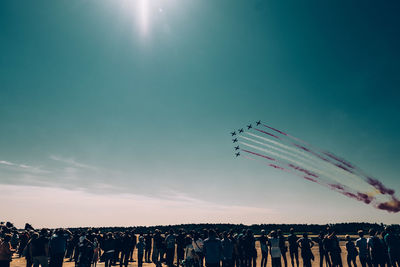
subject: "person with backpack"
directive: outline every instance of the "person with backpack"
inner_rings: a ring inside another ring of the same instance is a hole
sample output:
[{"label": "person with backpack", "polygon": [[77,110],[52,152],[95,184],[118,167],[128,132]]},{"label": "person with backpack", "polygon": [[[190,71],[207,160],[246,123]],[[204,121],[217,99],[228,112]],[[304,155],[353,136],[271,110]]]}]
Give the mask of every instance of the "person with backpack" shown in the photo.
[{"label": "person with backpack", "polygon": [[346,234],[345,238],[347,242],[346,241],[347,259],[348,267],[351,267],[353,262],[353,267],[357,267],[356,260],[358,253],[357,249],[355,245],[348,234],[347,236]]},{"label": "person with backpack", "polygon": [[381,240],[376,236],[376,230],[374,229],[370,229],[369,232],[370,237],[369,237],[367,242],[368,248],[369,254],[370,252],[371,261],[373,266],[376,267],[380,266],[381,267],[385,267],[385,254],[383,244]]}]

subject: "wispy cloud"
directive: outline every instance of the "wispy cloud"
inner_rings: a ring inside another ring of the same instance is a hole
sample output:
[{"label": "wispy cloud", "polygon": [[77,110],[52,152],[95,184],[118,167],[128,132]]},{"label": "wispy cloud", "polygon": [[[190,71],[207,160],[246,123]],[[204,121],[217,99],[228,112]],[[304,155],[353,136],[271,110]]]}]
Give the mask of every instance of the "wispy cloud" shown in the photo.
[{"label": "wispy cloud", "polygon": [[50,171],[42,168],[41,166],[33,166],[25,164],[17,163],[4,160],[0,160],[0,164],[4,165],[2,166],[0,166],[1,167],[18,172],[25,172],[41,174],[46,173],[50,173]]},{"label": "wispy cloud", "polygon": [[67,164],[71,166],[76,166],[74,167],[80,168],[94,170],[98,170],[99,168],[95,166],[90,165],[82,163],[81,163],[77,161],[73,158],[69,158],[53,155],[51,155],[50,158],[51,159],[55,161],[61,162]]},{"label": "wispy cloud", "polygon": [[25,186],[29,185],[34,186],[48,187],[70,189],[82,189],[91,192],[96,192],[100,193],[109,192],[122,192],[127,191],[126,187],[118,184],[118,182],[123,180],[125,174],[115,171],[80,162],[73,158],[64,157],[55,155],[52,155],[48,158],[52,161],[47,161],[46,166],[35,166],[34,164],[20,163],[4,160],[0,160],[0,184],[7,185],[16,185]]},{"label": "wispy cloud", "polygon": [[15,164],[11,162],[2,160],[0,160],[0,164],[11,166],[14,166]]}]

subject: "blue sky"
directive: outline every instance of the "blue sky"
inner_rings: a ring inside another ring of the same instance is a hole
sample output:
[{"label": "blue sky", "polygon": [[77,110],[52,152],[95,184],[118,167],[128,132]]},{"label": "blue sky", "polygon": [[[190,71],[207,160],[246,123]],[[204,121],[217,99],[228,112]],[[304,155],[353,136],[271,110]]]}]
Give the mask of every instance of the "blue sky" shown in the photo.
[{"label": "blue sky", "polygon": [[[395,1],[380,3],[373,1],[323,3],[319,1],[278,1],[256,0],[247,1],[119,0],[94,1],[1,1],[0,8],[0,160],[14,165],[0,163],[0,180],[11,204],[17,192],[47,192],[49,208],[52,204],[49,189],[55,189],[66,207],[73,207],[68,194],[79,193],[83,200],[90,196],[96,204],[90,210],[99,211],[102,203],[119,199],[121,194],[154,198],[161,205],[150,205],[147,209],[157,211],[166,198],[173,199],[180,208],[172,212],[177,219],[184,211],[188,220],[165,220],[164,224],[203,220],[252,223],[285,222],[323,223],[334,221],[369,221],[398,222],[399,215],[386,213],[346,198],[328,190],[253,162],[233,158],[229,131],[260,119],[318,146],[343,156],[394,189],[400,188],[398,177],[400,120],[399,96],[400,44],[399,4]],[[25,210],[16,208],[9,211],[8,218],[22,224],[19,212],[41,225],[49,224]],[[210,216],[210,209],[217,207],[236,206],[243,217],[231,211]],[[52,224],[86,225],[87,218],[65,218]],[[202,217],[193,217],[195,210],[185,198],[203,203]],[[116,219],[108,224],[136,224],[133,218]],[[141,224],[164,223],[155,215]],[[246,216],[246,211],[258,213],[253,209],[263,209],[261,216]]]}]

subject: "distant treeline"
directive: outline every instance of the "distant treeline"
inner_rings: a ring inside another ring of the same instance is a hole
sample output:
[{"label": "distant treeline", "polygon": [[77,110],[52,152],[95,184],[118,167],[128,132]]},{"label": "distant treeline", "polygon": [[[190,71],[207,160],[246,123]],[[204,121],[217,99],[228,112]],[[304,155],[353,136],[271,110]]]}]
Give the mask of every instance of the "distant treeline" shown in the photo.
[{"label": "distant treeline", "polygon": [[[137,233],[141,233],[154,232],[154,230],[158,229],[164,232],[171,230],[178,231],[179,229],[183,229],[187,232],[194,230],[195,231],[200,231],[204,229],[215,229],[220,232],[233,230],[235,232],[240,232],[243,230],[248,229],[252,230],[254,234],[259,234],[263,229],[268,232],[279,229],[286,234],[289,232],[290,228],[294,228],[297,233],[309,232],[307,233],[317,234],[321,231],[325,231],[328,227],[334,230],[338,234],[357,234],[357,230],[363,230],[366,232],[372,228],[381,231],[388,225],[373,223],[338,223],[336,224],[328,224],[324,225],[312,224],[255,224],[251,225],[235,224],[190,224],[170,225],[150,226],[114,227],[96,227],[101,232],[111,232],[133,230]],[[85,231],[90,228],[86,227],[84,228],[68,228],[71,230],[76,230]],[[398,233],[400,229],[400,225],[398,224],[392,226]]]}]

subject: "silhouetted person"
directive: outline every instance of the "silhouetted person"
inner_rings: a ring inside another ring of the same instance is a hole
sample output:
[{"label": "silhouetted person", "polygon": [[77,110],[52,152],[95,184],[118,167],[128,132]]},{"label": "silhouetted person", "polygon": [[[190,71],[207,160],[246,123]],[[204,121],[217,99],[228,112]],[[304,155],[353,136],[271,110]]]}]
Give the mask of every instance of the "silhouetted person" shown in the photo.
[{"label": "silhouetted person", "polygon": [[78,245],[76,252],[78,256],[77,257],[77,267],[90,267],[92,263],[94,249],[93,248],[93,244],[84,236],[82,237],[84,237]]},{"label": "silhouetted person", "polygon": [[153,237],[153,245],[152,260],[156,267],[161,267],[162,253],[161,254],[163,243],[163,239],[161,236],[161,232],[158,230],[156,230]]},{"label": "silhouetted person", "polygon": [[[322,244],[323,242],[323,248],[325,253],[324,255],[326,263],[326,266],[332,267],[332,263],[329,252],[330,252],[331,248],[331,242],[329,238],[329,234],[327,234],[326,234],[323,239]],[[327,232],[329,233],[329,231]]]},{"label": "silhouetted person", "polygon": [[103,242],[103,246],[102,248],[104,252],[103,254],[103,258],[105,265],[105,267],[110,267],[114,256],[115,250],[115,239],[112,233],[110,232],[108,233],[107,233],[105,238]]},{"label": "silhouetted person", "polygon": [[30,252],[33,263],[33,267],[38,267],[39,265],[43,267],[47,267],[48,266],[49,244],[49,240],[47,237],[47,230],[45,229],[41,229],[39,237],[31,241]]},{"label": "silhouetted person", "polygon": [[297,241],[301,250],[301,254],[303,261],[303,266],[306,267],[311,267],[311,261],[314,260],[314,257],[312,253],[311,249],[314,245],[314,242],[310,239],[308,238],[308,234],[306,233],[304,233],[302,238],[301,238]]},{"label": "silhouetted person", "polygon": [[182,265],[186,267],[198,267],[198,265],[196,266],[195,262],[196,254],[194,250],[193,243],[193,239],[190,235],[186,236],[184,240],[185,240],[184,259],[182,262]]},{"label": "silhouetted person", "polygon": [[145,260],[148,264],[149,263],[151,262],[150,258],[151,260],[152,241],[152,237],[151,233],[147,233],[144,238],[145,238]]},{"label": "silhouetted person", "polygon": [[341,249],[339,244],[339,240],[337,236],[336,235],[335,231],[331,231],[331,232],[328,237],[329,251],[330,257],[332,262],[332,266],[335,267],[339,266],[341,267],[343,266],[341,256]]},{"label": "silhouetted person", "polygon": [[246,253],[245,251],[246,255],[247,266],[252,267],[250,266],[256,267],[257,251],[255,245],[255,238],[253,233],[249,228],[246,232],[246,248],[245,246]]},{"label": "silhouetted person", "polygon": [[363,267],[371,267],[371,261],[368,248],[367,240],[364,236],[364,234],[363,230],[359,230],[358,233],[359,237],[356,241],[356,247],[358,248],[359,254],[359,259],[362,266]]},{"label": "silhouetted person", "polygon": [[324,259],[326,259],[327,260],[327,267],[330,267],[330,263],[329,258],[327,259],[325,258],[327,257],[329,257],[324,247],[324,234],[321,230],[317,239],[318,246],[319,250],[320,262],[320,267],[323,267]]},{"label": "silhouetted person", "polygon": [[287,267],[287,259],[286,254],[288,249],[286,245],[286,241],[284,236],[283,235],[282,231],[279,228],[277,231],[278,237],[280,241],[280,246],[282,257],[284,262],[284,266]]},{"label": "silhouetted person", "polygon": [[346,235],[346,241],[347,259],[348,267],[352,267],[352,263],[353,263],[353,267],[357,267],[356,262],[356,258],[358,254],[357,248],[351,239],[349,235]]},{"label": "silhouetted person", "polygon": [[388,255],[389,253],[390,262],[393,267],[400,267],[400,238],[398,234],[394,232],[393,228],[392,227],[388,227],[387,229],[387,233],[384,238],[386,244],[388,248]]},{"label": "silhouetted person", "polygon": [[198,232],[195,232],[193,235],[193,248],[196,255],[195,260],[195,265],[200,266],[198,267],[203,267],[204,252],[203,250],[204,246],[204,242],[201,236]]},{"label": "silhouetted person", "polygon": [[266,235],[265,230],[261,230],[261,234],[259,238],[261,253],[262,258],[261,259],[261,267],[265,267],[267,266],[268,252],[268,238]]},{"label": "silhouetted person", "polygon": [[11,241],[11,235],[7,234],[6,234],[3,239],[0,239],[0,267],[9,267],[11,262],[13,253],[14,251],[11,246],[10,239]]},{"label": "silhouetted person", "polygon": [[219,267],[220,265],[220,261],[222,253],[222,245],[220,239],[217,238],[216,233],[214,230],[209,230],[208,237],[208,238],[204,240],[203,252],[204,252],[205,259],[205,263],[206,267]]},{"label": "silhouetted person", "polygon": [[230,237],[229,237],[227,232],[225,232],[223,233],[222,246],[222,266],[225,267],[233,267],[233,253],[234,247],[233,242]]},{"label": "silhouetted person", "polygon": [[71,234],[68,230],[64,231],[63,229],[58,229],[50,239],[49,243],[50,263],[50,267],[61,267],[63,264],[65,254],[67,246],[67,242],[69,237]]},{"label": "silhouetted person", "polygon": [[392,266],[391,265],[391,263],[388,251],[388,247],[386,243],[385,242],[384,238],[387,233],[385,229],[384,231],[381,232],[380,237],[381,237],[380,240],[383,246],[384,252],[384,264],[387,264],[388,267]]},{"label": "silhouetted person", "polygon": [[137,244],[137,239],[136,235],[134,231],[133,230],[130,234],[131,238],[130,244],[129,261],[134,261],[134,251]]},{"label": "silhouetted person", "polygon": [[19,245],[18,250],[19,257],[22,257],[24,253],[23,253],[25,249],[27,244],[28,244],[30,237],[29,232],[25,230],[21,235],[20,237],[20,241]]},{"label": "silhouetted person", "polygon": [[369,251],[371,256],[371,261],[374,267],[380,266],[381,267],[385,267],[385,254],[383,245],[380,239],[376,236],[376,232],[374,229],[370,229],[369,232],[370,237],[369,237],[367,242]]},{"label": "silhouetted person", "polygon": [[146,245],[143,236],[139,236],[139,241],[136,245],[137,249],[137,251],[138,267],[142,267],[143,263],[144,252],[145,250]]},{"label": "silhouetted person", "polygon": [[271,237],[269,240],[269,242],[271,258],[272,267],[281,267],[281,256],[280,241],[275,231],[272,231],[270,235]]},{"label": "silhouetted person", "polygon": [[297,240],[298,242],[298,237],[295,235],[294,230],[292,227],[290,230],[290,233],[288,237],[289,246],[289,250],[291,261],[292,267],[296,266],[295,265],[294,262],[294,258],[296,261],[296,265],[297,267],[299,266],[298,251],[298,245]]},{"label": "silhouetted person", "polygon": [[186,245],[185,242],[186,235],[183,229],[179,229],[178,233],[176,237],[176,241],[177,265],[179,267],[184,259],[185,249]]},{"label": "silhouetted person", "polygon": [[175,252],[175,248],[176,238],[174,234],[174,231],[171,229],[166,237],[165,241],[166,243],[166,263],[168,267],[172,267],[173,265],[174,258]]},{"label": "silhouetted person", "polygon": [[129,232],[125,232],[125,234],[121,237],[120,248],[121,254],[120,263],[120,267],[124,266],[127,267],[129,262],[129,258],[131,253],[132,245],[132,238]]}]

